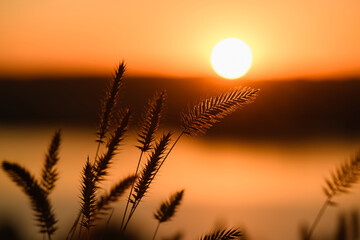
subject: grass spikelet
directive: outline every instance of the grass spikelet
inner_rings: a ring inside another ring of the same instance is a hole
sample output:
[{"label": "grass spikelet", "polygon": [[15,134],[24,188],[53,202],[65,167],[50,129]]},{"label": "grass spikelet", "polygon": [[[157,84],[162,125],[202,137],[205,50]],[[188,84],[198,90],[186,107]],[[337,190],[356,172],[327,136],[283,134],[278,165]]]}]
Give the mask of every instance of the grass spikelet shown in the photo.
[{"label": "grass spikelet", "polygon": [[112,187],[109,193],[102,195],[97,203],[97,205],[98,211],[105,210],[107,210],[107,206],[112,202],[116,202],[121,195],[131,186],[136,179],[136,177],[135,175],[131,175],[122,180]]},{"label": "grass spikelet", "polygon": [[185,190],[181,190],[172,195],[171,195],[169,200],[162,203],[156,213],[154,213],[154,217],[158,220],[158,224],[156,228],[153,236],[153,240],[155,240],[155,238],[159,229],[161,223],[171,220],[171,219],[175,214],[176,209],[180,204]]},{"label": "grass spikelet", "polygon": [[145,152],[151,149],[153,141],[154,141],[154,135],[159,126],[160,120],[164,107],[166,99],[166,93],[167,92],[163,91],[160,94],[156,93],[154,97],[149,101],[147,108],[142,121],[141,122],[141,129],[138,135],[138,142],[141,144],[137,146],[141,151]]},{"label": "grass spikelet", "polygon": [[123,83],[123,75],[125,71],[126,67],[124,62],[121,62],[115,70],[111,84],[106,93],[105,99],[104,99],[101,111],[99,128],[97,132],[97,137],[96,142],[103,143],[103,140],[105,136],[108,131],[112,117],[113,117],[113,111],[116,105],[118,99],[119,91],[119,90]]},{"label": "grass spikelet", "polygon": [[212,97],[202,101],[198,104],[194,106],[192,110],[187,113],[182,113],[182,124],[183,130],[185,135],[194,136],[201,135],[205,134],[207,130],[226,116],[245,105],[251,103],[256,97],[259,89],[255,89],[248,87],[237,87],[229,91],[225,92],[220,95],[216,97]]},{"label": "grass spikelet", "polygon": [[355,183],[359,180],[360,172],[360,153],[358,153],[355,157],[348,161],[343,163],[343,164],[336,169],[335,173],[331,174],[331,180],[325,179],[327,185],[323,188],[324,192],[329,199],[341,193],[347,193],[348,191],[353,185]]},{"label": "grass spikelet", "polygon": [[164,202],[160,205],[160,207],[154,215],[155,219],[157,219],[160,223],[165,222],[169,220],[174,216],[176,209],[180,204],[183,197],[184,191],[185,190],[181,190],[172,195],[171,195],[169,200]]},{"label": "grass spikelet", "polygon": [[91,226],[92,226],[95,219],[97,206],[96,208],[96,188],[94,179],[95,177],[93,172],[93,168],[90,163],[88,158],[85,166],[85,168],[84,166],[82,177],[83,177],[82,182],[81,198],[82,204],[81,209],[81,213],[83,217],[81,223],[82,226],[89,230]]},{"label": "grass spikelet", "polygon": [[39,227],[41,233],[47,233],[50,240],[52,235],[56,229],[56,219],[49,200],[45,191],[40,185],[36,179],[24,168],[15,163],[10,163],[6,161],[3,161],[2,166],[3,169],[9,176],[23,191],[29,198],[31,203],[32,208],[35,214],[35,218]]},{"label": "grass spikelet", "polygon": [[240,239],[243,234],[242,233],[239,229],[233,228],[229,229],[220,229],[216,230],[209,234],[200,237],[200,240],[225,240]]},{"label": "grass spikelet", "polygon": [[327,197],[324,203],[311,226],[308,231],[305,235],[305,240],[310,240],[315,229],[323,215],[328,206],[332,206],[337,204],[332,200],[333,197],[338,195],[341,193],[348,193],[351,187],[359,180],[360,172],[360,152],[358,152],[355,157],[339,166],[334,173],[331,174],[331,179],[325,179],[326,185],[323,189],[325,194]]},{"label": "grass spikelet", "polygon": [[41,187],[44,189],[46,194],[48,194],[52,191],[55,186],[55,183],[57,179],[58,174],[56,169],[55,166],[59,159],[58,153],[60,145],[61,139],[61,131],[60,130],[56,131],[53,137],[47,153],[45,159],[44,165],[42,171]]},{"label": "grass spikelet", "polygon": [[[138,134],[138,141],[140,145],[136,145],[141,151],[140,155],[135,172],[137,176],[143,154],[144,153],[152,148],[155,136],[155,133],[159,126],[160,120],[164,107],[166,99],[166,92],[162,91],[160,94],[156,93],[153,98],[150,99],[146,110],[141,123],[141,128]],[[125,209],[121,225],[121,229],[122,228],[127,212],[129,204],[131,200],[132,194],[133,196],[134,182],[130,190],[128,200]]]},{"label": "grass spikelet", "polygon": [[149,158],[143,169],[141,174],[134,188],[133,201],[135,203],[140,201],[147,191],[157,171],[165,152],[168,145],[170,141],[171,133],[166,133],[168,134],[164,134],[160,140],[156,145]]},{"label": "grass spikelet", "polygon": [[122,232],[124,232],[129,222],[137,207],[148,190],[151,184],[151,183],[158,171],[164,156],[164,154],[170,141],[171,134],[170,132],[163,135],[160,140],[156,143],[154,148],[148,159],[148,160],[143,169],[134,187],[134,192],[132,195],[133,198],[129,200],[132,204],[129,215],[123,229],[121,225]]},{"label": "grass spikelet", "polygon": [[107,175],[107,170],[109,167],[114,156],[115,155],[120,143],[124,138],[125,133],[126,133],[131,113],[129,109],[127,109],[124,113],[122,118],[119,123],[114,132],[110,138],[107,144],[107,152],[97,159],[94,165],[94,167],[95,181],[99,181],[103,179],[103,177]]}]

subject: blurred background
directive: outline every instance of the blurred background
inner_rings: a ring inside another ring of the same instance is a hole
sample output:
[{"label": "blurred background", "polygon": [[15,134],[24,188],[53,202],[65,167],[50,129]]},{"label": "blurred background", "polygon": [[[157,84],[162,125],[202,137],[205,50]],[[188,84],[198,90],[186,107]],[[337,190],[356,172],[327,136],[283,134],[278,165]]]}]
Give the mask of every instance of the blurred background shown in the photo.
[{"label": "blurred background", "polygon": [[[139,152],[136,148],[136,132],[139,128],[138,121],[148,100],[156,91],[167,90],[168,98],[165,116],[158,136],[167,129],[175,130],[175,138],[180,132],[180,114],[201,99],[214,95],[239,84],[262,89],[256,100],[217,124],[203,137],[182,138],[161,171],[158,179],[134,217],[133,227],[139,226],[143,228],[141,239],[149,239],[156,226],[152,214],[161,202],[171,193],[184,187],[186,191],[183,204],[174,220],[160,228],[159,237],[171,237],[180,231],[184,239],[194,239],[218,225],[231,225],[243,227],[251,239],[299,239],[301,228],[312,221],[325,198],[321,188],[324,184],[324,178],[330,176],[330,172],[358,151],[360,140],[360,130],[358,124],[360,117],[359,105],[360,99],[358,92],[360,81],[356,79],[311,81],[300,80],[292,81],[241,81],[221,82],[217,80],[140,77],[127,77],[120,99],[120,106],[132,108],[134,112],[131,127],[103,189],[108,189],[115,180],[126,176],[134,171]],[[45,152],[55,130],[61,128],[63,132],[59,166],[60,178],[52,199],[59,219],[59,232],[54,236],[59,238],[69,230],[79,203],[80,174],[87,156],[94,157],[96,148],[95,137],[98,121],[100,102],[111,75],[101,78],[50,78],[28,79],[4,79],[0,81],[1,121],[0,147],[2,159],[20,163],[39,176]],[[27,199],[2,171],[0,178],[2,192],[6,192],[0,200],[1,216],[22,227],[25,239],[38,237]],[[358,200],[360,193],[355,186],[352,193],[338,198],[339,206],[328,210],[320,223],[317,234],[324,239],[332,239],[335,233],[339,214],[347,214],[347,223],[351,224],[350,213],[359,211]],[[124,204],[123,198],[118,204],[114,204],[113,224],[119,223]]]},{"label": "blurred background", "polygon": [[[59,166],[60,178],[51,198],[59,221],[59,229],[54,239],[62,239],[69,230],[79,207],[79,198],[81,171],[87,157],[94,157],[96,150],[95,136],[101,100],[116,64],[124,60],[128,68],[124,87],[120,97],[120,106],[131,108],[134,112],[132,124],[104,187],[108,189],[112,182],[129,174],[135,170],[139,152],[135,146],[139,119],[149,98],[157,91],[166,90],[168,97],[165,117],[158,135],[170,129],[179,134],[180,114],[200,100],[220,93],[232,87],[242,85],[261,89],[256,100],[217,124],[203,137],[184,137],[174,149],[129,227],[137,230],[141,225],[140,239],[150,239],[157,225],[152,215],[162,201],[175,191],[186,188],[184,200],[174,220],[161,226],[158,235],[160,240],[182,235],[184,239],[194,239],[218,226],[236,226],[244,229],[250,240],[300,239],[302,229],[311,224],[325,199],[322,189],[325,180],[336,167],[360,150],[360,31],[358,27],[360,2],[355,0],[335,1],[292,1],[278,0],[270,1],[190,1],[172,2],[160,0],[152,1],[76,1],[14,0],[0,2],[0,159],[20,163],[38,177],[51,138],[56,129],[62,128],[62,140]],[[28,200],[1,170],[0,175],[0,232],[1,236],[17,234],[20,239],[37,239],[42,236],[37,232]],[[356,184],[350,193],[334,199],[339,205],[328,209],[315,232],[314,239],[358,239],[359,223],[358,218],[360,191]],[[247,42],[253,52],[253,63],[248,73],[240,79],[230,81],[217,77],[210,64],[211,49],[219,41],[228,37],[237,37]],[[113,225],[118,226],[125,204],[124,198],[114,205]]]}]

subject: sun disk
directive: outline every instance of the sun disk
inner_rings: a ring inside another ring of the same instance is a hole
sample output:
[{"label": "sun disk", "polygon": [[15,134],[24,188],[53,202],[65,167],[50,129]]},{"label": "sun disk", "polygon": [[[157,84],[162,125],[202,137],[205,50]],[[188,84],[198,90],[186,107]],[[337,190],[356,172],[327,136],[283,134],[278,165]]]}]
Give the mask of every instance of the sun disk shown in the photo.
[{"label": "sun disk", "polygon": [[229,79],[233,79],[238,78],[244,75],[249,69],[251,65],[252,59],[252,54],[249,46],[243,41],[239,39],[233,38],[227,38],[217,43],[213,49],[211,56],[211,63],[216,73],[225,78]]}]

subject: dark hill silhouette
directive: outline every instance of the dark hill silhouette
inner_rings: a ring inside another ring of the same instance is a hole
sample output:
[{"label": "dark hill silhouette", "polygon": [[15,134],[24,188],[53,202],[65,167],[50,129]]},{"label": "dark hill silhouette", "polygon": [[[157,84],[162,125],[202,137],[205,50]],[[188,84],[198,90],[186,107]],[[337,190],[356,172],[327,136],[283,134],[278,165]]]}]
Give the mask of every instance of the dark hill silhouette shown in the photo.
[{"label": "dark hill silhouette", "polygon": [[[140,115],[144,105],[156,90],[167,90],[168,98],[166,124],[178,127],[180,112],[195,101],[239,84],[262,89],[259,96],[254,103],[235,113],[231,118],[227,118],[210,131],[208,135],[227,135],[260,138],[295,138],[326,136],[360,137],[360,79],[309,81],[279,81],[257,82],[224,82],[212,80],[188,79],[175,79],[140,77],[128,77],[122,99],[122,105],[131,107],[135,113],[135,117]],[[94,78],[47,78],[22,80],[10,79],[0,79],[0,123],[80,124],[94,125],[98,116],[99,102],[109,77]]]}]

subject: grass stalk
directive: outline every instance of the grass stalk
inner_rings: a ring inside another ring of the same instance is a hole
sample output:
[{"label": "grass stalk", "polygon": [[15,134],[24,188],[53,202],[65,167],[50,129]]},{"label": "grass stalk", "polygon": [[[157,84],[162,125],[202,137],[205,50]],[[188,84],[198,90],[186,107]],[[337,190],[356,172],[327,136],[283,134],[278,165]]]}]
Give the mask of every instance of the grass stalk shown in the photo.
[{"label": "grass stalk", "polygon": [[327,207],[331,206],[331,199],[329,198],[328,197],[320,209],[315,219],[306,235],[305,239],[303,240],[310,240],[315,229],[318,224],[324,213],[327,208]]},{"label": "grass stalk", "polygon": [[98,142],[96,153],[94,158],[94,162],[96,162],[99,154],[101,142]]},{"label": "grass stalk", "polygon": [[[166,92],[162,91],[161,93],[157,93],[150,99],[147,107],[141,121],[142,126],[138,135],[138,139],[139,145],[136,146],[141,150],[139,159],[136,168],[135,175],[137,175],[141,162],[142,157],[145,152],[152,149],[155,137],[155,134],[158,129],[163,112],[166,100]],[[123,227],[124,221],[126,217],[127,212],[131,198],[135,183],[135,181],[132,185],[126,205],[121,224],[120,231]]]},{"label": "grass stalk", "polygon": [[158,168],[164,157],[164,153],[166,152],[166,149],[169,144],[172,133],[168,133],[163,135],[152,151],[148,159],[147,163],[146,163],[134,188],[134,194],[131,196],[135,199],[131,200],[133,204],[129,215],[122,232],[124,232],[134,212],[144,196],[149,188],[152,182],[155,173],[157,173]]},{"label": "grass stalk", "polygon": [[73,238],[73,237],[75,233],[79,222],[81,217],[82,216],[81,211],[79,211],[77,217],[74,222],[70,230],[67,235],[66,240],[74,239]]},{"label": "grass stalk", "polygon": [[56,230],[56,225],[57,221],[50,201],[48,197],[48,192],[42,188],[40,184],[30,172],[25,168],[15,163],[11,163],[3,160],[2,167],[3,169],[8,175],[15,184],[19,186],[22,190],[28,197],[31,203],[32,208],[38,225],[41,233],[46,233],[51,236]]},{"label": "grass stalk", "polygon": [[44,165],[42,170],[42,174],[40,184],[41,186],[44,190],[47,195],[49,195],[51,191],[55,188],[55,182],[57,181],[58,177],[58,173],[56,167],[56,165],[59,160],[59,151],[61,139],[61,131],[57,130],[54,135],[45,158]]},{"label": "grass stalk", "polygon": [[105,138],[110,126],[110,123],[114,115],[114,110],[116,107],[118,99],[120,89],[123,84],[123,75],[126,69],[124,62],[121,62],[115,70],[115,72],[109,88],[108,88],[102,105],[100,117],[100,122],[99,127],[97,133],[97,137],[96,141],[100,143],[100,144],[103,143],[103,139]]},{"label": "grass stalk", "polygon": [[183,135],[184,135],[185,131],[186,130],[183,130],[173,144],[170,148],[169,150],[161,162],[158,169],[156,171],[151,181],[153,180],[153,179],[156,175],[163,164],[165,160],[166,160],[170,153],[178,142]]},{"label": "grass stalk", "polygon": [[140,202],[136,202],[136,204],[135,202],[130,210],[129,216],[128,217],[122,230],[122,233],[124,233],[127,227],[129,222],[135,211],[139,203]]},{"label": "grass stalk", "polygon": [[182,197],[183,199],[184,190],[181,190],[170,196],[169,200],[162,202],[159,208],[154,214],[154,218],[158,221],[158,225],[156,229],[154,234],[153,239],[154,240],[159,228],[160,224],[164,222],[170,221],[174,216],[176,212],[177,209],[181,203]]},{"label": "grass stalk", "polygon": [[[131,186],[120,228],[123,235],[137,208],[150,187],[158,172],[183,135],[194,136],[205,134],[207,130],[226,116],[254,100],[259,90],[250,88],[235,88],[216,97],[206,99],[193,107],[188,113],[182,115],[182,131],[167,151],[171,138],[172,132],[163,135],[157,143],[155,139],[166,100],[166,92],[157,93],[149,102],[142,123],[142,128],[138,135],[139,149],[141,150],[135,173],[117,184],[107,193],[99,197],[100,184],[108,174],[109,169],[127,130],[130,117],[130,110],[126,110],[120,119],[116,114],[119,92],[123,84],[123,75],[125,71],[125,65],[122,61],[117,68],[105,96],[100,115],[100,121],[96,138],[97,146],[94,161],[90,161],[88,157],[82,173],[81,192],[81,208],[66,238],[67,240],[75,238],[78,232],[78,238],[91,239],[91,228],[95,226],[101,212],[110,209],[109,204],[115,201]],[[38,182],[25,168],[4,161],[2,166],[16,184],[20,186],[30,199],[37,220],[44,238],[52,239],[52,235],[56,229],[56,221],[48,196],[54,187],[57,179],[57,171],[55,167],[58,160],[58,151],[60,143],[60,130],[55,134],[46,157],[42,175],[42,180]],[[352,168],[359,167],[358,162],[349,164],[339,170],[333,183],[328,183],[329,189],[327,193],[328,198],[314,222],[308,240],[324,212],[327,206],[331,204],[331,197],[349,187],[350,184],[356,181],[357,169],[347,169]],[[169,201],[163,202],[154,217],[159,221],[152,239],[155,240],[161,223],[169,220],[174,216],[176,208],[180,203],[184,189],[171,196]],[[201,239],[207,240],[226,239],[238,239],[242,234],[237,228],[217,230]],[[151,151],[139,178],[137,177],[143,156],[147,151]],[[114,209],[113,209],[107,221],[105,231],[111,219]],[[102,143],[106,149],[102,154]],[[113,120],[120,120],[115,125]]]},{"label": "grass stalk", "polygon": [[[134,189],[135,181],[134,182],[131,187],[128,199],[127,200],[125,209],[122,220],[120,230],[122,230],[125,218],[126,218],[126,215],[130,201],[133,190]],[[141,151],[139,159],[137,165],[135,173],[135,176],[137,176],[139,168],[144,151]]]},{"label": "grass stalk", "polygon": [[157,226],[154,233],[152,240],[156,240],[155,239],[156,236],[161,223],[162,222],[158,222]]},{"label": "grass stalk", "polygon": [[336,168],[335,172],[332,172],[330,180],[325,178],[326,185],[323,189],[325,194],[327,197],[324,203],[314,221],[310,229],[306,235],[305,240],[310,240],[313,233],[317,225],[324,213],[328,206],[336,205],[332,200],[332,198],[342,193],[348,193],[352,186],[359,180],[360,174],[360,151],[353,158],[348,161],[346,161]]},{"label": "grass stalk", "polygon": [[[160,168],[163,164],[166,159],[181,137],[184,135],[185,131],[186,130],[182,131],[169,150],[161,162],[154,175],[151,179],[151,183],[152,181],[158,172]],[[121,232],[124,233],[130,220],[137,207],[140,202],[136,202],[138,203],[134,203],[131,209],[127,220],[124,226],[124,227],[121,228]],[[125,215],[124,214],[123,221],[125,217]],[[123,222],[122,225],[123,227]]]}]

